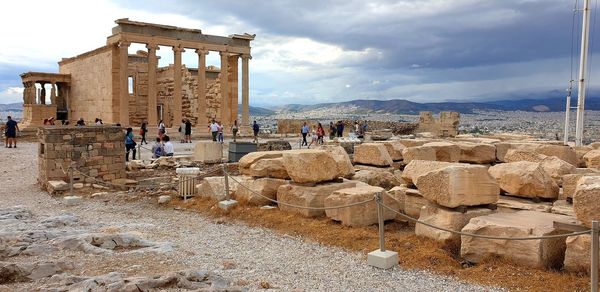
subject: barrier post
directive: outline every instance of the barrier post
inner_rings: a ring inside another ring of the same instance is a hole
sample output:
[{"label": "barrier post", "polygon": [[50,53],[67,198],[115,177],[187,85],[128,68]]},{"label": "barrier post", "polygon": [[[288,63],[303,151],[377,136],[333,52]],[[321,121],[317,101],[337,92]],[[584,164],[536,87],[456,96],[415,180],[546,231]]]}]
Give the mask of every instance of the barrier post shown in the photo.
[{"label": "barrier post", "polygon": [[72,163],[69,167],[69,184],[70,190],[69,194],[70,196],[74,196],[73,175],[73,165]]},{"label": "barrier post", "polygon": [[599,233],[600,229],[598,220],[592,221],[591,237],[591,268],[590,272],[591,282],[591,292],[598,292],[598,271],[599,249]]},{"label": "barrier post", "polygon": [[228,210],[230,208],[234,206],[238,203],[236,200],[230,199],[229,190],[229,181],[227,169],[227,163],[223,163],[222,165],[223,167],[222,172],[223,170],[224,181],[224,185],[225,195],[224,200],[223,200],[218,203],[218,207],[224,210]]},{"label": "barrier post", "polygon": [[393,251],[385,251],[384,223],[383,195],[381,192],[380,192],[375,195],[375,202],[377,205],[378,210],[379,240],[379,249],[376,250],[369,253],[367,259],[367,263],[368,265],[383,269],[388,269],[398,265],[398,253]]}]

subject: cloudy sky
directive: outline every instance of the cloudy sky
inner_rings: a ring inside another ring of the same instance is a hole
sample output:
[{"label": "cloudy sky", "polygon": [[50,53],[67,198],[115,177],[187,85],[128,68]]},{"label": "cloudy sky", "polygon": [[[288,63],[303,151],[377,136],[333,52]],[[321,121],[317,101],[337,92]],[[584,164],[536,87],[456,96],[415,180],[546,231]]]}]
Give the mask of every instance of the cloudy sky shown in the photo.
[{"label": "cloudy sky", "polygon": [[[35,1],[22,0],[4,2],[0,19],[2,47],[0,51],[0,103],[22,101],[19,73],[30,71],[58,72],[57,61],[103,46],[116,19],[128,17],[133,20],[202,29],[204,34],[225,35],[245,32],[258,35],[253,43],[250,78],[251,104],[260,106],[293,103],[306,104],[356,99],[406,99],[419,102],[431,101],[504,99],[513,96],[537,95],[566,88],[570,77],[572,13],[574,0],[428,0],[372,1],[363,0],[243,1],[146,0],[142,1]],[[172,62],[172,51],[164,47],[159,52],[162,66]],[[192,50],[184,53],[184,63],[190,67],[197,67],[197,58]],[[600,84],[600,79],[594,65],[599,62],[592,57],[591,85]],[[219,65],[218,53],[210,53],[207,65]],[[140,45],[130,47],[130,53],[144,47]],[[600,38],[592,49],[600,51]]]}]

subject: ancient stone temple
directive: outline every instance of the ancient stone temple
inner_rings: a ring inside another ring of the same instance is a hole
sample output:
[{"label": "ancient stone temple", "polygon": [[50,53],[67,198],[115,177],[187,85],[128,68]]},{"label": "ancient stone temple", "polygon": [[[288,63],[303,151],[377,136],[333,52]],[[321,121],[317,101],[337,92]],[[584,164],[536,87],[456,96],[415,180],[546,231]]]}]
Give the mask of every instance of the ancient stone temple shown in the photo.
[{"label": "ancient stone temple", "polygon": [[[152,126],[163,120],[168,127],[177,127],[183,118],[190,119],[194,125],[207,123],[213,118],[220,121],[227,129],[238,116],[238,65],[241,58],[242,126],[249,126],[249,77],[250,43],[256,36],[247,34],[236,34],[226,37],[203,34],[200,30],[118,19],[105,46],[71,58],[64,58],[59,63],[59,74],[29,72],[21,75],[24,86],[24,125],[40,125],[44,119],[51,117],[72,122],[82,118],[89,123],[100,117],[106,123],[119,123],[124,126],[138,126],[145,122]],[[175,63],[159,69],[157,52],[159,46],[172,48]],[[186,50],[193,50],[198,56],[198,68],[188,68],[182,64],[182,53]],[[220,52],[220,68],[206,65],[206,56],[209,51]],[[147,50],[129,54],[128,49],[132,43],[145,43]],[[51,101],[46,101],[45,84],[52,84]],[[35,83],[41,84],[41,90],[36,88]]]}]

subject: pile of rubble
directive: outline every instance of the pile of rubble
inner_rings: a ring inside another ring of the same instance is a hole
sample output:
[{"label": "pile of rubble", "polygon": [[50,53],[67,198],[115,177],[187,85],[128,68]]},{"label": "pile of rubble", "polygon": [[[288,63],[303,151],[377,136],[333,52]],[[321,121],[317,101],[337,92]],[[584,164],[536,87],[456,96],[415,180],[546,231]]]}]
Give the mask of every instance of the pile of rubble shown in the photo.
[{"label": "pile of rubble", "polygon": [[[330,146],[307,150],[268,151],[249,153],[239,161],[240,175],[229,180],[229,196],[243,203],[257,206],[277,204],[282,211],[296,212],[309,217],[326,216],[347,226],[364,226],[378,223],[376,203],[372,200],[377,193],[384,193],[384,204],[394,210],[427,223],[450,230],[487,236],[510,237],[540,236],[571,233],[560,226],[590,227],[591,220],[600,220],[600,151],[591,146],[577,148],[546,142],[515,142],[478,138],[456,138],[451,140],[405,139],[356,144],[350,157],[342,146]],[[586,270],[589,265],[590,235],[521,241],[493,240],[458,235],[416,223],[414,233],[459,248],[461,256],[468,261],[476,263],[484,258],[495,255],[502,256],[522,265],[544,268],[564,268],[574,271]],[[221,200],[226,197],[223,177],[205,178],[197,187],[200,196]],[[386,209],[384,220],[407,221],[405,217]],[[328,208],[347,205],[351,207],[335,209]]]}]

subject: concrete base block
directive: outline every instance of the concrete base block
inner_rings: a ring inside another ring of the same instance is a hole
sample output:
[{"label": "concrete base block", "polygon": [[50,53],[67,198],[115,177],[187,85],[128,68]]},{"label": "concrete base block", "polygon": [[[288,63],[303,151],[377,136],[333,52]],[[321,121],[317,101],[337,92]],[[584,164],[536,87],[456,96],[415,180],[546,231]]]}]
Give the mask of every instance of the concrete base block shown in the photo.
[{"label": "concrete base block", "polygon": [[73,206],[81,203],[82,201],[82,197],[78,196],[66,196],[63,198],[63,202],[64,202],[66,206]]},{"label": "concrete base block", "polygon": [[368,265],[383,269],[388,269],[393,267],[397,265],[399,261],[397,252],[387,250],[382,252],[382,251],[378,249],[369,253],[367,260]]},{"label": "concrete base block", "polygon": [[221,162],[223,154],[223,144],[210,141],[204,141],[198,142],[195,146],[195,152],[194,150],[193,160],[202,162],[207,163],[217,163]]},{"label": "concrete base block", "polygon": [[239,203],[235,200],[229,199],[231,200],[225,200],[221,201],[218,203],[218,207],[224,210],[227,210],[233,207]]}]

